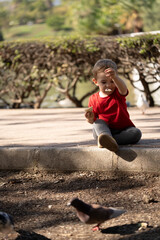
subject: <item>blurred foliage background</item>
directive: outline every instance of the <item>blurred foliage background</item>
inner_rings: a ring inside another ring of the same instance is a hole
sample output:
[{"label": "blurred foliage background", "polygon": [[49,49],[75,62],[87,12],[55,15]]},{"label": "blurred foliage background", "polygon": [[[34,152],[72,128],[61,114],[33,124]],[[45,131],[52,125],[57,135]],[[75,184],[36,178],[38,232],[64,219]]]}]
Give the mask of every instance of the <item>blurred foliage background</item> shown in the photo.
[{"label": "blurred foliage background", "polygon": [[[11,59],[12,43],[14,48],[16,48],[24,41],[22,40],[33,41],[42,40],[47,41],[51,38],[52,40],[60,42],[60,39],[63,39],[62,46],[66,44],[65,37],[71,40],[71,47],[74,47],[72,40],[77,37],[77,39],[98,38],[102,39],[106,37],[115,35],[119,37],[123,34],[143,32],[158,31],[160,30],[160,0],[80,0],[0,0],[0,40],[4,46],[11,43],[11,48],[5,57],[7,59],[4,65],[6,67],[0,66],[6,75],[6,69]],[[80,103],[78,106],[83,102],[84,107],[87,105],[87,98],[84,100],[84,94],[89,96],[88,92],[94,90],[93,86],[90,82],[85,80],[83,72],[83,81],[77,81],[77,85],[73,89],[73,94],[72,98],[67,94],[71,92],[71,90],[67,92],[61,89],[57,90],[55,86],[47,85],[43,88],[44,92],[36,90],[36,96],[39,106],[41,105],[44,98],[48,106],[54,107],[52,102],[58,102],[58,103],[66,97],[75,102],[76,97]],[[132,104],[134,104],[137,97],[134,90],[132,88],[132,81],[128,82],[129,76],[127,75],[126,81],[131,94],[129,95],[127,100]],[[139,50],[142,54],[146,52],[148,44],[144,43]],[[13,59],[13,65],[20,57],[19,52],[15,51]],[[34,64],[32,62],[34,71],[39,71],[38,83],[41,83],[41,69],[34,68]],[[158,43],[154,43],[153,50],[159,49],[159,39],[157,36],[156,40]],[[5,82],[0,81],[3,96],[4,86],[7,86]],[[19,104],[17,94],[12,104],[14,105]],[[24,79],[27,79],[30,75],[30,73],[27,72],[29,68],[27,67]],[[157,69],[159,75],[159,65],[154,65],[154,74]],[[157,79],[155,89],[159,88],[159,78]],[[138,70],[138,62],[134,60],[133,63]],[[158,98],[158,105],[159,103],[160,95],[155,95],[156,102]],[[19,80],[23,77],[20,74],[20,79],[16,78],[23,86],[23,81]],[[142,91],[148,96],[147,91],[143,88],[139,90]],[[10,76],[5,75],[7,80],[11,82]],[[15,69],[11,69],[13,79]],[[16,91],[20,91],[20,87],[15,86]],[[135,51],[138,50],[137,46],[134,52],[130,56],[135,55]],[[135,44],[141,42],[140,40],[135,40]],[[128,46],[127,49],[132,49],[132,46]],[[23,50],[27,52],[30,47]],[[108,51],[110,49],[105,49],[104,53]],[[3,55],[0,54],[0,62]],[[73,74],[72,73],[69,79],[72,79]],[[32,100],[31,105],[36,104]],[[62,65],[65,58],[61,60]],[[78,44],[75,49],[79,49]],[[79,52],[74,50],[74,54]],[[33,76],[31,70],[31,80]],[[27,99],[27,94],[23,96]],[[149,91],[155,91],[153,88]],[[33,85],[37,82],[34,80]],[[145,57],[145,65],[147,61]],[[87,76],[87,80],[91,77]],[[60,77],[60,85],[62,81]],[[62,52],[61,57],[64,57]],[[76,92],[76,87],[79,90]],[[117,52],[115,51],[116,55],[118,56]],[[145,69],[146,65],[142,67]],[[63,66],[60,67],[64,70]],[[154,78],[152,82],[156,80]]]},{"label": "blurred foliage background", "polygon": [[160,16],[159,12],[160,8],[160,0],[92,0],[88,1],[84,0],[10,0],[0,0],[0,40],[10,40],[26,38],[39,38],[44,36],[71,35],[69,34],[91,35],[95,34],[102,35],[111,35],[135,32],[160,30]]}]

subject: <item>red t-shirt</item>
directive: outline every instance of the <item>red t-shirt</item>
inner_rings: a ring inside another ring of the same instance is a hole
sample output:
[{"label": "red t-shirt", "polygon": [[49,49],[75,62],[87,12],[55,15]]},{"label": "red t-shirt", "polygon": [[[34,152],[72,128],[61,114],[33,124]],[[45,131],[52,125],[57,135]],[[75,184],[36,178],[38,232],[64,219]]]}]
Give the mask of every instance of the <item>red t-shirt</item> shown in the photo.
[{"label": "red t-shirt", "polygon": [[114,92],[110,95],[103,98],[99,96],[99,92],[96,93],[90,96],[89,101],[89,107],[93,106],[93,111],[95,115],[95,119],[98,118],[103,120],[107,123],[110,128],[117,129],[123,129],[131,126],[135,126],[131,120],[130,119],[128,111],[127,112],[126,98],[124,98],[128,95],[128,91],[127,94],[125,96],[120,94],[117,88],[116,88]]}]

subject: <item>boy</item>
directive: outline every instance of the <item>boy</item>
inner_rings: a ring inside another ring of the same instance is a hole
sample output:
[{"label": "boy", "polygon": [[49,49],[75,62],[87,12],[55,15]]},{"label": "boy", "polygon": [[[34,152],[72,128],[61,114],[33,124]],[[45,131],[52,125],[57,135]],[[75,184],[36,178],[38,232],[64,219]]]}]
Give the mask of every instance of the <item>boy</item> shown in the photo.
[{"label": "boy", "polygon": [[[93,74],[94,78],[92,80],[99,88],[99,92],[96,93],[90,96],[89,101],[89,105],[90,109],[86,110],[85,116],[89,123],[93,124],[93,135],[96,140],[98,140],[98,147],[102,147],[106,148],[111,151],[116,152],[118,149],[118,145],[132,144],[136,143],[140,140],[141,136],[141,132],[133,123],[130,119],[129,114],[127,110],[126,100],[125,98],[128,94],[128,90],[124,81],[118,76],[117,71],[117,66],[112,60],[108,59],[100,59],[95,63],[93,70]],[[91,106],[94,110],[92,112]]]}]

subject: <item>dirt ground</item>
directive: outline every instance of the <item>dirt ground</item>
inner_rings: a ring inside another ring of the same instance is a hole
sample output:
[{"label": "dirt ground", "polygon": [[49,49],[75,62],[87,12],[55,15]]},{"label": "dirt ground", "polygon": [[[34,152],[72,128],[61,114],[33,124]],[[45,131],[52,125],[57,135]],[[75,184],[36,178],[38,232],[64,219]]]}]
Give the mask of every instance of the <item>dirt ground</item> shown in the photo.
[{"label": "dirt ground", "polygon": [[[9,235],[9,239],[24,240],[60,240],[65,239],[74,240],[81,239],[88,240],[93,239],[102,240],[116,240],[121,239],[125,240],[129,239],[142,240],[160,240],[160,176],[153,174],[130,174],[118,173],[110,174],[103,172],[85,172],[63,173],[22,172],[0,171],[0,211],[4,211],[12,215],[14,219],[16,232]],[[123,207],[128,211],[119,217],[108,221],[103,224],[101,231],[93,232],[92,225],[87,225],[80,222],[75,213],[75,209],[66,205],[74,197],[78,197],[88,203],[98,203],[105,206],[116,207]],[[147,223],[143,229],[140,229],[143,223]]]}]

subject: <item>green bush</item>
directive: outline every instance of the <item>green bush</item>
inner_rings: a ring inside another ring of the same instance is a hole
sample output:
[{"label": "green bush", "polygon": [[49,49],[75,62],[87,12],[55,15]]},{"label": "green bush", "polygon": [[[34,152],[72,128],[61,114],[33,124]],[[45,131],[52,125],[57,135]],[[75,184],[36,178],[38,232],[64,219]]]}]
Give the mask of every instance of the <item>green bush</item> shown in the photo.
[{"label": "green bush", "polygon": [[[62,94],[76,104],[77,107],[82,107],[85,98],[97,91],[97,86],[85,94],[80,98],[77,97],[77,83],[83,81],[89,81],[92,77],[91,70],[96,61],[101,58],[109,58],[116,62],[118,66],[118,69],[123,69],[125,75],[134,87],[134,83],[130,73],[131,73],[134,67],[139,72],[140,80],[142,84],[147,98],[150,103],[150,106],[154,106],[154,100],[151,94],[159,88],[150,91],[150,84],[153,83],[147,79],[148,75],[154,78],[154,82],[159,81],[157,76],[160,76],[160,58],[159,54],[160,46],[160,35],[146,35],[141,37],[131,38],[112,38],[97,36],[84,38],[73,36],[69,38],[64,38],[46,39],[39,41],[34,40],[17,42],[1,42],[0,47],[0,99],[2,100],[11,107],[18,108],[24,103],[35,108],[39,108],[51,87],[55,88]],[[145,71],[150,67],[151,71],[146,75]]]},{"label": "green bush", "polygon": [[47,25],[51,27],[56,31],[62,30],[63,26],[64,26],[65,18],[62,16],[55,14],[52,16],[48,17],[48,19],[46,21]]}]

